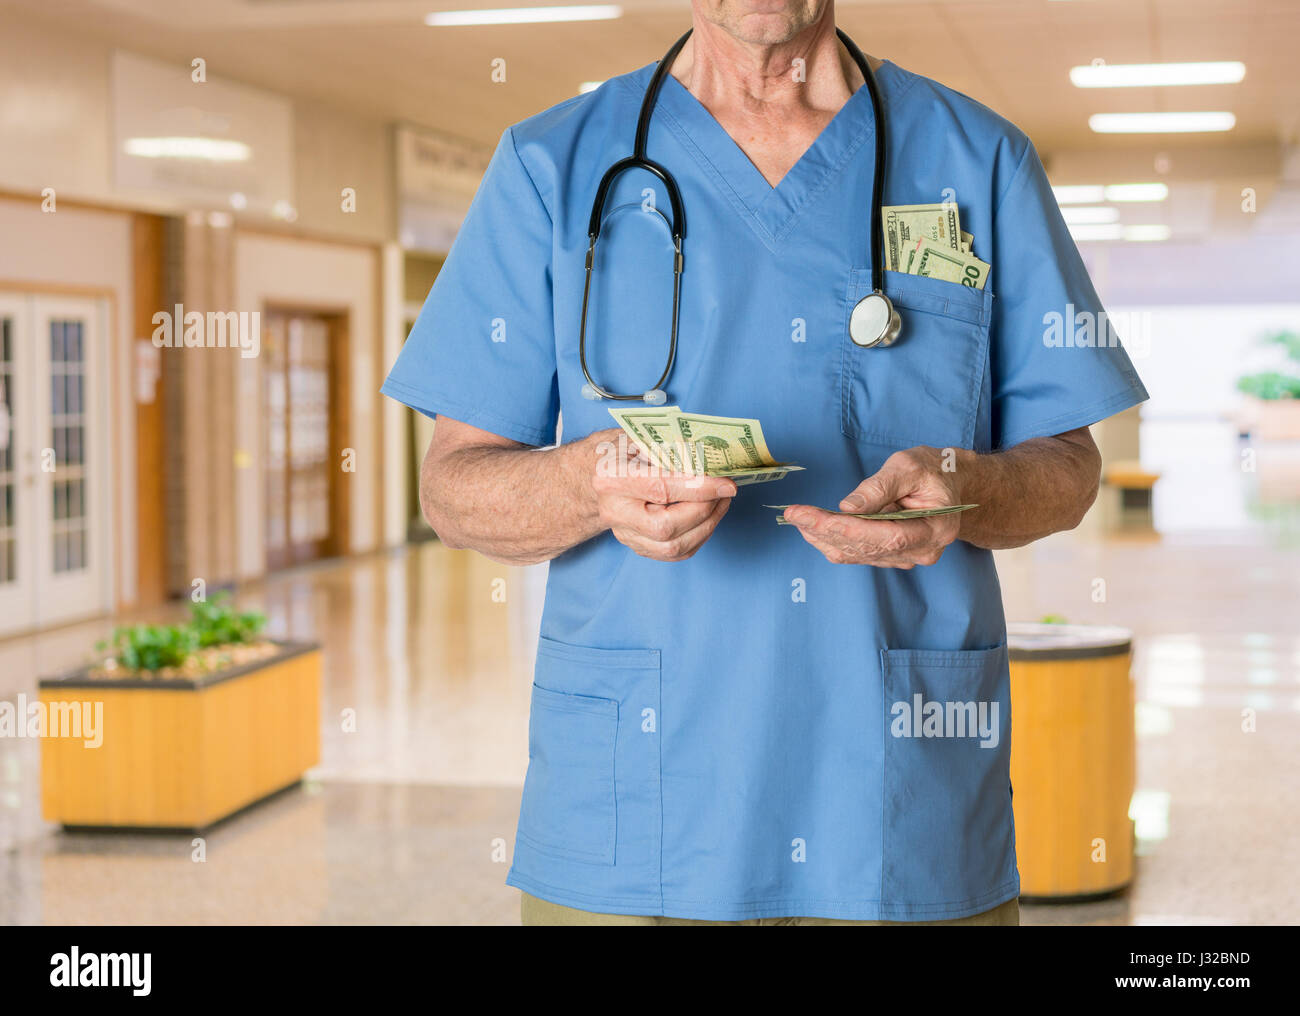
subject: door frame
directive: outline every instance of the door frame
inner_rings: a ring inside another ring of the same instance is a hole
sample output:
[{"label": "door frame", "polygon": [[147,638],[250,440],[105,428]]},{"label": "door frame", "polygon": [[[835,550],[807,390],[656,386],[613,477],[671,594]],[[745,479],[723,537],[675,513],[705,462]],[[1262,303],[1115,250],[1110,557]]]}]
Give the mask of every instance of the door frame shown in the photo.
[{"label": "door frame", "polygon": [[[52,627],[110,612],[114,604],[113,571],[116,557],[113,520],[114,471],[122,466],[112,458],[112,447],[116,427],[109,376],[115,365],[112,346],[115,305],[112,292],[76,287],[38,286],[0,281],[0,305],[12,309],[24,340],[19,344],[14,366],[45,387],[50,383],[48,325],[51,318],[65,316],[83,319],[83,415],[86,426],[82,458],[87,471],[83,491],[87,533],[87,571],[55,577],[52,569],[51,484],[41,482],[40,455],[47,446],[50,408],[47,386],[43,412],[38,412],[36,400],[18,398],[26,407],[17,414],[27,447],[16,450],[15,472],[19,482],[14,512],[23,501],[34,518],[33,527],[20,537],[27,545],[22,559],[31,581],[15,583],[27,603],[12,614],[0,614],[0,637]],[[7,590],[0,604],[12,594]]]},{"label": "door frame", "polygon": [[[290,549],[286,557],[273,557],[267,548],[265,526],[261,536],[265,567],[268,572],[348,554],[351,544],[349,528],[350,512],[348,490],[341,467],[340,453],[348,444],[351,387],[348,381],[348,358],[350,351],[350,307],[346,305],[305,303],[301,301],[266,300],[261,310],[264,328],[272,315],[288,317],[296,315],[320,318],[326,322],[329,347],[328,387],[329,409],[329,432],[327,439],[329,535],[316,557],[300,558]],[[257,460],[264,473],[268,434],[262,431]],[[258,397],[258,414],[265,420],[263,397],[265,378],[261,378]],[[267,495],[264,479],[259,485],[264,500]],[[286,412],[291,420],[292,409],[287,407]]]},{"label": "door frame", "polygon": [[28,512],[38,507],[35,493],[26,491],[36,480],[31,476],[22,448],[14,444],[16,436],[24,439],[35,427],[35,412],[26,382],[30,377],[31,318],[30,295],[6,289],[0,291],[0,315],[12,320],[11,334],[14,402],[7,439],[10,447],[13,484],[13,516],[7,523],[15,528],[15,582],[0,584],[0,636],[29,629],[36,623],[36,598],[34,594],[35,551],[36,539],[25,529],[18,531],[15,522],[23,519]]},{"label": "door frame", "polygon": [[[111,595],[109,542],[112,529],[106,523],[108,480],[112,467],[107,431],[107,364],[103,346],[105,308],[104,303],[80,297],[37,295],[32,297],[33,334],[34,366],[42,382],[50,376],[48,336],[49,323],[55,318],[78,318],[86,322],[83,332],[83,418],[85,422],[85,445],[82,450],[84,503],[87,551],[86,574],[55,575],[53,568],[52,513],[48,504],[37,514],[37,578],[47,584],[38,590],[37,623],[48,617],[55,624],[91,616],[103,610]],[[49,419],[38,421],[48,427]]]}]

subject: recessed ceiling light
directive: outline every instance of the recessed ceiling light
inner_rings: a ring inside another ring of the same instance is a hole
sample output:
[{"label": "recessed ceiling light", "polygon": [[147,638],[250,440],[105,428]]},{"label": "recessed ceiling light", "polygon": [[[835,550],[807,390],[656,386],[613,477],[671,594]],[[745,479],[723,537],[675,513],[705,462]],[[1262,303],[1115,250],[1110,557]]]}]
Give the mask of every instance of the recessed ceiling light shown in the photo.
[{"label": "recessed ceiling light", "polygon": [[1197,85],[1237,83],[1244,79],[1246,69],[1243,63],[1235,61],[1214,62],[1135,64],[1110,65],[1104,64],[1077,66],[1070,70],[1070,79],[1078,88],[1090,88]]},{"label": "recessed ceiling light", "polygon": [[1113,185],[1105,187],[1105,200],[1113,202],[1158,202],[1166,200],[1170,191],[1166,183],[1156,183],[1141,183]]},{"label": "recessed ceiling light", "polygon": [[201,137],[169,136],[165,137],[137,137],[127,139],[124,143],[125,154],[146,158],[160,158],[222,162],[247,161],[251,155],[251,148],[246,144],[232,140]]},{"label": "recessed ceiling light", "polygon": [[1131,242],[1159,242],[1169,239],[1172,230],[1168,225],[1160,224],[1143,224],[1123,227],[1123,240]]},{"label": "recessed ceiling light", "polygon": [[1070,233],[1077,242],[1121,240],[1123,236],[1123,228],[1117,223],[1110,224],[1085,224],[1070,226]]},{"label": "recessed ceiling light", "polygon": [[425,24],[431,26],[458,26],[606,20],[622,17],[622,7],[615,5],[570,5],[561,6],[448,11],[431,13],[425,16]]},{"label": "recessed ceiling light", "polygon": [[1062,209],[1062,215],[1066,224],[1099,224],[1117,222],[1120,214],[1118,209],[1110,206],[1102,205],[1098,206],[1069,206]]},{"label": "recessed ceiling light", "polygon": [[1059,205],[1076,204],[1090,204],[1099,202],[1105,199],[1105,192],[1103,186],[1058,186],[1052,188],[1055,197]]},{"label": "recessed ceiling light", "polygon": [[1056,186],[1051,189],[1060,206],[1091,204],[1099,204],[1104,201],[1115,203],[1156,202],[1167,200],[1169,187],[1163,183],[1132,183],[1103,186],[1099,185],[1074,185]]},{"label": "recessed ceiling light", "polygon": [[1237,120],[1232,112],[1159,112],[1155,113],[1111,113],[1095,114],[1089,118],[1089,127],[1096,133],[1155,133],[1214,132],[1232,130]]}]

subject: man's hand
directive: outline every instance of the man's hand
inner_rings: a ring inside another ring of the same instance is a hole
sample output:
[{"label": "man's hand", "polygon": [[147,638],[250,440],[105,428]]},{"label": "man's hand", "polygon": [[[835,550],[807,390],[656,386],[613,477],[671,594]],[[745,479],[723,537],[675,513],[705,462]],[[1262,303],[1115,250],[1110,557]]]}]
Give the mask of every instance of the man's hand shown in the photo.
[{"label": "man's hand", "polygon": [[617,540],[641,556],[661,561],[674,562],[691,558],[709,538],[730,505],[737,488],[731,480],[667,473],[649,461],[618,427],[591,435],[586,439],[594,450],[591,479],[600,525],[609,529]]},{"label": "man's hand", "polygon": [[[832,514],[819,508],[802,505],[785,509],[785,520],[799,528],[800,534],[832,563],[862,564],[903,569],[937,563],[946,547],[957,538],[962,523],[958,515],[896,521],[866,520]],[[917,447],[893,454],[875,474],[866,479],[838,505],[841,511],[875,513],[914,508],[938,507],[963,503],[958,470],[944,471],[940,449]]]},{"label": "man's hand", "polygon": [[798,527],[804,538],[834,563],[855,563],[904,569],[937,563],[947,545],[957,539],[983,549],[1017,548],[1053,533],[1077,527],[1097,495],[1101,459],[1087,427],[1052,436],[1030,439],[1002,452],[983,454],[968,450],[916,447],[896,453],[839,504],[840,510],[869,513],[970,503],[980,508],[959,514],[901,521],[872,521],[834,515],[811,506],[786,508],[785,519]]}]

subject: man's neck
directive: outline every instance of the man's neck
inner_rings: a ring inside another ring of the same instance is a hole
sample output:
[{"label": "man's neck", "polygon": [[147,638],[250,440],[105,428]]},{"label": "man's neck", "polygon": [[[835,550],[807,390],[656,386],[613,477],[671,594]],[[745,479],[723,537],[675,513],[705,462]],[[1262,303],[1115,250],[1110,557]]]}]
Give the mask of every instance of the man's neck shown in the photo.
[{"label": "man's neck", "polygon": [[675,62],[670,72],[711,111],[726,110],[763,116],[790,110],[837,111],[863,83],[862,73],[836,37],[832,6],[828,6],[825,16],[786,42],[773,45],[750,44],[737,39],[719,26],[696,17],[692,36]]}]

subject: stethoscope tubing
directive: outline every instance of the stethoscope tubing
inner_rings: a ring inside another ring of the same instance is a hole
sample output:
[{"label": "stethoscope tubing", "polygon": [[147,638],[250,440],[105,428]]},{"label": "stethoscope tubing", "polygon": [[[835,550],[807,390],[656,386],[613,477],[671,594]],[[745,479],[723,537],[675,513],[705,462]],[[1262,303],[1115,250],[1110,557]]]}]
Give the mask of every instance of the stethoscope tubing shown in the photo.
[{"label": "stethoscope tubing", "polygon": [[[674,365],[678,341],[681,283],[684,270],[683,242],[686,230],[685,207],[675,180],[669,171],[646,156],[650,123],[664,79],[694,29],[689,28],[673,45],[660,61],[647,87],[639,113],[633,155],[610,166],[599,183],[589,222],[579,340],[579,363],[587,386],[594,397],[618,401],[643,401],[651,391],[662,391]],[[587,365],[586,342],[589,304],[597,243],[606,201],[612,185],[624,173],[633,169],[645,170],[661,180],[667,192],[673,213],[671,228],[674,247],[674,274],[672,316],[668,357],[663,372],[652,390],[639,394],[620,394],[608,391],[595,381]],[[883,295],[883,188],[886,160],[885,122],[882,103],[874,74],[864,54],[843,30],[836,28],[837,35],[862,73],[871,98],[876,133],[870,232],[873,290]]]}]

